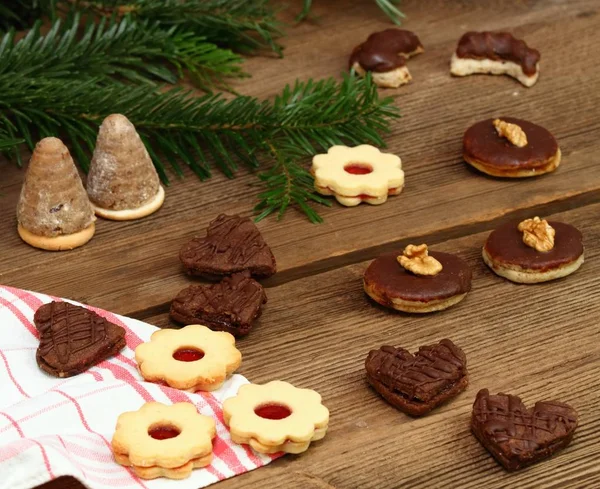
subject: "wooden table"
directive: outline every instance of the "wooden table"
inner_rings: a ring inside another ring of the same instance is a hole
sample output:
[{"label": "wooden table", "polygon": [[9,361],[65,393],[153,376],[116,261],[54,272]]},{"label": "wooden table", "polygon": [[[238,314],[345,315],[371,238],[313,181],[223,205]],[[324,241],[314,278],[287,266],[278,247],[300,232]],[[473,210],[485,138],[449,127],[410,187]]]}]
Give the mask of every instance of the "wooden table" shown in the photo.
[{"label": "wooden table", "polygon": [[[326,223],[314,226],[293,210],[280,222],[270,218],[258,225],[277,258],[280,273],[266,281],[269,299],[262,318],[250,335],[238,342],[245,359],[239,372],[258,384],[277,378],[318,390],[332,413],[328,436],[301,456],[287,456],[261,469],[221,483],[218,488],[400,488],[422,487],[501,488],[600,487],[600,329],[596,321],[600,313],[600,170],[596,151],[600,151],[600,71],[592,68],[600,42],[599,1],[484,1],[406,0],[401,7],[409,17],[404,26],[418,33],[427,51],[410,62],[414,83],[397,90],[388,90],[404,114],[387,140],[391,152],[401,155],[406,173],[406,190],[382,206],[320,209]],[[8,162],[0,162],[3,177],[0,186],[0,281],[5,284],[71,298],[164,327],[172,326],[167,314],[170,300],[193,280],[183,274],[177,257],[179,247],[221,212],[250,215],[255,199],[254,176],[243,172],[232,182],[219,175],[204,184],[190,176],[169,186],[165,205],[157,214],[137,222],[121,223],[99,220],[95,239],[79,250],[52,254],[24,245],[17,236],[14,211],[24,173]],[[502,470],[469,432],[470,409],[478,389],[521,395],[528,403],[553,397],[574,404],[582,419],[572,445],[557,457],[511,476]],[[371,1],[315,1],[320,23],[308,22],[289,30],[285,59],[251,58],[245,65],[254,77],[239,84],[242,93],[270,97],[295,78],[324,77],[343,72],[351,48],[370,33],[390,26]],[[474,270],[473,290],[461,304],[444,312],[420,317],[393,313],[372,304],[362,291],[361,276],[370,260],[382,252],[421,242],[463,256]],[[456,399],[421,419],[412,419],[393,409],[366,385],[363,363],[369,349],[388,343],[413,349],[448,336],[465,349],[470,365],[470,387]],[[489,231],[506,220],[537,215],[570,222],[583,231],[587,247],[584,267],[567,279],[538,286],[518,286],[491,274],[480,258],[480,249]],[[555,174],[521,181],[493,180],[471,170],[461,161],[461,137],[467,127],[479,119],[506,114],[541,123],[555,134],[563,151],[563,163]],[[481,76],[456,79],[449,76],[448,61],[463,31],[508,29],[542,52],[542,73],[537,86],[528,89],[509,78]],[[44,489],[81,488],[70,478],[46,485]]]}]

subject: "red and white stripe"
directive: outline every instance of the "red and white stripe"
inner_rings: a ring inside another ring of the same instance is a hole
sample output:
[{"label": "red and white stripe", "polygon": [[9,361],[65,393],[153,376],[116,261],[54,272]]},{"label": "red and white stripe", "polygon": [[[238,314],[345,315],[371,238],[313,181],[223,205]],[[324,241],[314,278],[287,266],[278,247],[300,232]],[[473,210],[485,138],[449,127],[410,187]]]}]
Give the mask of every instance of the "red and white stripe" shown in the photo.
[{"label": "red and white stripe", "polygon": [[144,489],[172,488],[173,482],[166,479],[147,481],[139,479],[130,470],[115,463],[109,446],[119,413],[139,409],[144,402],[156,401],[168,404],[185,401],[194,403],[200,413],[215,418],[217,433],[213,446],[214,459],[209,467],[195,470],[190,478],[177,482],[177,489],[196,489],[262,466],[277,457],[256,454],[251,449],[233,443],[223,422],[222,401],[236,393],[239,387],[248,382],[243,376],[235,375],[219,390],[212,393],[192,394],[160,385],[144,382],[137,370],[133,352],[137,345],[146,341],[157,328],[142,322],[90,307],[94,311],[126,329],[127,346],[116,356],[75,377],[64,379],[52,378],[37,367],[35,354],[39,341],[33,318],[35,311],[44,303],[61,299],[0,285],[0,373],[0,489],[28,489],[63,475],[71,475],[91,489],[127,488]]}]

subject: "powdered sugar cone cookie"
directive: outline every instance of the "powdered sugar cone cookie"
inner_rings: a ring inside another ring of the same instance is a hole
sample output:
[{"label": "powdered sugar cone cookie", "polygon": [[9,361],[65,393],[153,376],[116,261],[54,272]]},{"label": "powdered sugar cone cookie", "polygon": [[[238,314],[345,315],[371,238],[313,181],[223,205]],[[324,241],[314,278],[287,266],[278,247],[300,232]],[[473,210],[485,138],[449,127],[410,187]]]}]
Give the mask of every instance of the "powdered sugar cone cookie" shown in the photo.
[{"label": "powdered sugar cone cookie", "polygon": [[142,218],[153,213],[161,207],[164,201],[164,190],[160,184],[159,178],[151,159],[133,124],[124,115],[112,114],[105,119],[100,127],[87,181],[87,191],[97,216],[113,220],[130,220]]},{"label": "powdered sugar cone cookie", "polygon": [[95,217],[81,180],[69,151],[60,139],[50,137],[42,140],[37,144],[29,163],[17,208],[18,233],[23,240],[32,246],[47,250],[56,251],[72,249],[83,245],[91,239],[95,231]]}]

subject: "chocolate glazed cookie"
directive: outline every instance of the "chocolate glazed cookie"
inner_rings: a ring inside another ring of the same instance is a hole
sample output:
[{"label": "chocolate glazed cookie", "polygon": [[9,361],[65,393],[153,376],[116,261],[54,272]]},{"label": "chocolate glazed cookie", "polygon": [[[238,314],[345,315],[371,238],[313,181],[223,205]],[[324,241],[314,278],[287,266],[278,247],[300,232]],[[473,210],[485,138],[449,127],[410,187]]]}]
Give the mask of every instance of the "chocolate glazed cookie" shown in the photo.
[{"label": "chocolate glazed cookie", "polygon": [[373,300],[386,307],[405,312],[416,313],[425,313],[443,310],[461,301],[471,289],[472,272],[466,262],[455,255],[439,252],[431,252],[429,257],[438,261],[441,266],[441,271],[433,275],[419,275],[405,268],[398,263],[399,251],[380,256],[371,263],[364,274],[363,280],[364,290]]},{"label": "chocolate glazed cookie", "polygon": [[[484,262],[498,275],[518,283],[540,283],[564,277],[576,271],[584,263],[584,248],[581,233],[574,227],[568,224],[555,221],[542,221],[538,219],[539,228],[544,223],[552,229],[552,244],[546,251],[541,251],[525,243],[524,238],[525,231],[519,230],[520,221],[511,221],[499,227],[490,234],[483,248],[482,254]],[[542,241],[545,236],[540,232],[533,236],[534,241]],[[534,224],[533,219],[522,222],[530,221],[530,225]]]},{"label": "chocolate glazed cookie", "polygon": [[372,72],[373,81],[380,87],[395,88],[409,82],[412,78],[406,66],[407,59],[424,51],[423,47],[419,39],[413,32],[401,29],[393,28],[371,34],[365,42],[354,48],[349,60],[349,68],[354,70],[363,77],[367,72]]},{"label": "chocolate glazed cookie", "polygon": [[383,346],[377,350],[370,351],[365,362],[368,380],[372,387],[393,406],[402,411],[413,416],[420,416],[429,412],[437,406],[457,395],[467,387],[468,382],[467,361],[464,352],[449,339],[444,339],[435,345],[423,346],[413,355],[405,349],[391,346]]}]

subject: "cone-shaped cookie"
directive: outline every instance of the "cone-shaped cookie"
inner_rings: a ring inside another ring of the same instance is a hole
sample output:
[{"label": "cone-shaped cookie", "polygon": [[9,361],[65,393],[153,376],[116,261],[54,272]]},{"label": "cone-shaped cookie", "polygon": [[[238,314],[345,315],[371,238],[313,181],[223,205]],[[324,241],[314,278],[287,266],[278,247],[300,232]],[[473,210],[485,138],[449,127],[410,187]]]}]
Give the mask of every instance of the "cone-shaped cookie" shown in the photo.
[{"label": "cone-shaped cookie", "polygon": [[129,220],[141,218],[153,213],[161,207],[164,200],[164,192],[150,157],[134,126],[124,115],[112,114],[105,119],[100,128],[87,181],[87,192],[97,215],[111,220]]},{"label": "cone-shaped cookie", "polygon": [[36,145],[27,170],[17,209],[18,232],[23,240],[34,247],[55,251],[72,249],[87,243],[92,237],[95,230],[95,216],[72,158],[66,146],[58,138],[45,138]]}]

